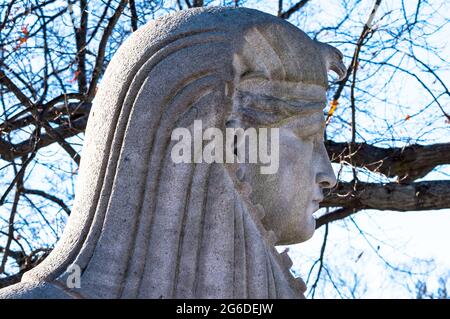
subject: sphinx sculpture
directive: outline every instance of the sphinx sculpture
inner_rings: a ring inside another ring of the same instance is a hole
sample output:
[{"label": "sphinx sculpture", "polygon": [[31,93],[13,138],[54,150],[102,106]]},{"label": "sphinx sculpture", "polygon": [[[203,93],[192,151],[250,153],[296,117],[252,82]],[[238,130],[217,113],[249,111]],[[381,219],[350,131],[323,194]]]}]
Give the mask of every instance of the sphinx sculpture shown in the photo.
[{"label": "sphinx sculpture", "polygon": [[[291,262],[286,253],[278,253],[274,245],[301,242],[311,237],[315,227],[312,215],[322,198],[322,188],[332,187],[336,182],[323,142],[323,108],[326,102],[327,72],[331,69],[341,77],[345,75],[341,52],[331,46],[312,40],[298,28],[278,18],[255,10],[243,8],[201,8],[178,12],[149,23],[138,30],[119,48],[109,65],[94,101],[87,128],[73,211],[62,237],[53,251],[40,265],[24,274],[21,282],[0,291],[1,298],[303,298],[304,283],[290,273]],[[258,164],[234,163],[174,163],[170,158],[172,145],[171,134],[176,127],[192,127],[194,120],[201,120],[204,126],[223,128],[228,126],[251,127],[279,127],[279,168],[276,174],[260,175]],[[68,287],[67,280],[75,266],[80,269],[80,287]]]}]

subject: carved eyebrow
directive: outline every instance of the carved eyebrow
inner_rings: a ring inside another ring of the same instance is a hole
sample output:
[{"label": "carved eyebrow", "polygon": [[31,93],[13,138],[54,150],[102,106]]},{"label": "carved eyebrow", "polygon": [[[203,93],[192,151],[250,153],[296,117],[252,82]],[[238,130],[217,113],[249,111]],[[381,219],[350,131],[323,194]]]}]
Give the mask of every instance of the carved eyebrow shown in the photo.
[{"label": "carved eyebrow", "polygon": [[316,114],[320,113],[323,117],[323,107],[321,103],[308,101],[302,101],[298,99],[294,101],[289,101],[271,96],[257,94],[253,94],[248,92],[236,91],[234,97],[235,103],[233,103],[233,109],[232,116],[238,118],[245,123],[270,126],[279,125],[283,125],[291,121],[296,118],[303,117],[307,115]]},{"label": "carved eyebrow", "polygon": [[291,101],[300,100],[317,103],[323,103],[325,106],[326,100],[326,88],[318,84],[303,82],[296,82],[273,80],[268,79],[262,72],[244,72],[239,82],[236,86],[237,91],[247,94],[270,96],[283,100],[289,100]]}]

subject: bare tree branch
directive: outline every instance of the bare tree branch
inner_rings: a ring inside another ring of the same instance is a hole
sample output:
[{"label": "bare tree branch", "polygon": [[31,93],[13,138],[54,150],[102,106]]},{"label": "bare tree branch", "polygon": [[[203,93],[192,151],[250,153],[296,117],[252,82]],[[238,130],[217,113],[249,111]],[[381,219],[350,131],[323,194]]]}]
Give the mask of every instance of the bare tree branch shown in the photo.
[{"label": "bare tree branch", "polygon": [[31,189],[24,188],[23,191],[24,194],[28,194],[37,195],[45,198],[59,205],[67,214],[68,215],[70,215],[71,211],[68,207],[64,202],[64,201],[57,197],[53,195],[47,193],[41,190]]},{"label": "bare tree branch", "polygon": [[[289,19],[293,14],[297,12],[309,2],[311,0],[302,0],[298,2],[286,11],[278,14],[279,17],[283,19]],[[280,10],[279,11],[280,13]]]},{"label": "bare tree branch", "polygon": [[7,161],[12,161],[16,158],[30,153],[57,142],[57,138],[61,138],[65,139],[76,135],[85,130],[87,122],[87,116],[82,116],[71,122],[61,125],[52,131],[53,134],[43,134],[42,133],[35,146],[31,140],[27,140],[22,142],[18,144],[13,145],[5,141],[0,141],[0,157]]},{"label": "bare tree branch", "polygon": [[131,15],[131,24],[133,32],[137,30],[138,26],[138,18],[136,8],[135,0],[129,0],[129,3]]},{"label": "bare tree branch", "polygon": [[114,28],[122,13],[124,8],[128,1],[129,0],[121,0],[118,7],[111,18],[110,18],[107,26],[104,31],[98,47],[97,57],[93,71],[91,80],[87,96],[87,101],[91,101],[95,94],[97,83],[100,77],[103,66],[107,44],[108,40],[111,35]]},{"label": "bare tree branch", "polygon": [[1,69],[0,72],[0,84],[1,84],[7,87],[25,107],[30,107],[31,109],[34,105],[31,101],[14,83]]},{"label": "bare tree branch", "polygon": [[326,225],[331,222],[343,219],[349,216],[358,212],[360,210],[353,208],[348,207],[350,208],[345,207],[347,208],[342,208],[334,210],[323,215],[316,219],[316,229],[320,228],[321,226]]}]

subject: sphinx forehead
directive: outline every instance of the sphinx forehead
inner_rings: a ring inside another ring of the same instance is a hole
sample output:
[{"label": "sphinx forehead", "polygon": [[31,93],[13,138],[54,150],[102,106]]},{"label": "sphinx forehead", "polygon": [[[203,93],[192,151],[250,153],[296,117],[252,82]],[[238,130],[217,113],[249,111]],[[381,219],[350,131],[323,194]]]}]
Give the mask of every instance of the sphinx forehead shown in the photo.
[{"label": "sphinx forehead", "polygon": [[322,86],[326,88],[328,84],[327,71],[327,65],[319,44],[315,41],[309,38],[305,33],[298,29],[287,24],[276,24],[269,23],[254,26],[246,30],[243,36],[244,41],[241,50],[234,58],[233,64],[238,74],[242,74],[248,72],[258,72],[262,73],[269,79],[279,81],[294,82],[312,84]]}]

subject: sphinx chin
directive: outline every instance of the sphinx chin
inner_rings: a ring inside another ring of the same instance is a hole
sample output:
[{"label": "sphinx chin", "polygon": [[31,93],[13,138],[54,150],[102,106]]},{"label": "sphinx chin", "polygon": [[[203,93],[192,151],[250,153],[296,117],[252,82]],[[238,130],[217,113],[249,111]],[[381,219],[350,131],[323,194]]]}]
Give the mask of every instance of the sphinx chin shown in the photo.
[{"label": "sphinx chin", "polygon": [[315,230],[316,224],[316,220],[310,213],[308,218],[301,220],[303,221],[298,221],[290,223],[286,229],[275,231],[278,237],[278,241],[277,241],[276,245],[289,245],[298,244],[307,241],[313,237]]}]

